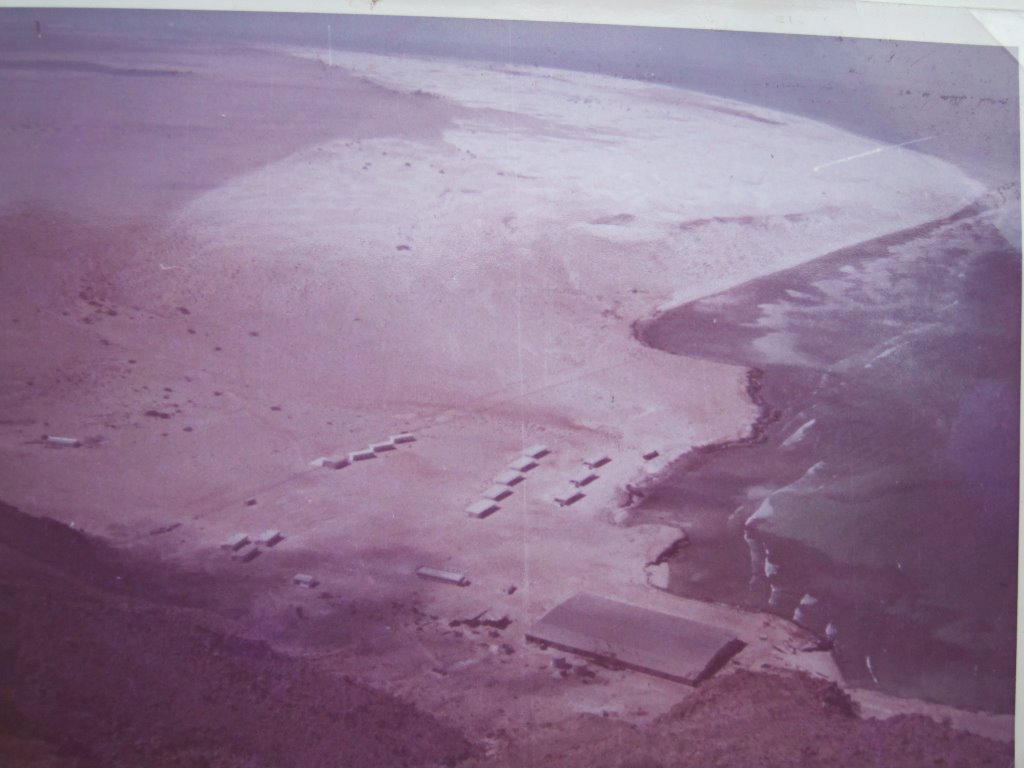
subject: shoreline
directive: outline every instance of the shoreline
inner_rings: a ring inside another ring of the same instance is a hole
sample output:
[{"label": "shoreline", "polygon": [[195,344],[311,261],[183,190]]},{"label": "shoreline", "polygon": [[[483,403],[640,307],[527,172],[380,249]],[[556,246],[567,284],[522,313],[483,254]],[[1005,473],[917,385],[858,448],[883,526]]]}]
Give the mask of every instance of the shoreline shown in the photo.
[{"label": "shoreline", "polygon": [[[692,477],[692,473],[700,471],[699,467],[702,463],[698,457],[702,455],[713,455],[726,449],[753,445],[764,441],[765,437],[764,427],[779,420],[782,414],[779,409],[766,402],[760,391],[760,383],[764,373],[760,366],[766,365],[772,367],[772,362],[769,359],[750,364],[747,370],[752,386],[748,388],[748,394],[758,407],[758,416],[751,424],[748,436],[742,439],[722,441],[704,446],[696,446],[687,454],[679,457],[660,477],[649,484],[646,490],[656,494],[661,487],[666,487],[670,493],[673,486],[672,477],[680,478],[684,473]],[[895,232],[851,249],[846,249],[823,255],[820,259],[826,259],[830,262],[838,263],[842,260],[844,253],[855,253],[864,248],[880,247],[890,247],[894,244],[903,244],[931,236],[935,232],[959,222],[971,221],[978,222],[983,220],[990,221],[993,214],[998,212],[1005,202],[996,190],[984,196],[975,203],[947,217],[900,232]],[[810,425],[821,419],[820,415],[815,416],[813,409],[807,406],[808,410],[803,410],[796,416],[788,414],[786,429],[791,431],[796,424],[803,423],[782,445],[784,435],[780,435],[773,443],[781,443],[771,450],[786,452],[787,448],[792,453],[790,444],[794,435],[803,435]],[[773,476],[770,469],[766,474],[751,473],[747,483],[752,485],[767,486],[776,490],[769,492],[762,506],[768,504],[768,500],[776,492],[782,493],[788,485],[780,480],[771,480]],[[636,337],[643,343],[653,343],[646,332],[667,315],[671,310],[664,312],[657,312],[650,321],[637,323],[640,329]],[[808,269],[801,267],[781,274],[776,278],[772,278],[773,282],[786,282],[793,285],[793,291],[806,290],[798,279],[792,277],[790,273],[808,273]],[[721,348],[721,354],[716,353],[712,359],[735,362],[735,356],[744,354],[744,341],[738,341],[733,354],[726,354],[726,347]],[[684,342],[677,351],[661,345],[657,347],[680,354],[704,357],[707,352],[695,351],[687,351]],[[781,535],[783,544],[786,540],[784,533],[762,532],[758,539],[774,539]],[[767,542],[762,540],[759,546],[767,577]],[[750,517],[743,529],[745,538],[749,535],[746,531],[751,528],[750,523],[760,514],[760,511],[750,518],[752,507],[746,510],[746,516]],[[820,623],[816,629],[812,626],[807,626],[812,631],[817,631],[820,636],[824,636],[824,624]],[[693,466],[688,469],[683,466],[688,454],[691,458]],[[691,591],[680,583],[676,586],[686,594]],[[912,694],[908,696],[895,693],[889,694],[901,698],[914,698]],[[749,540],[751,548],[750,557],[754,557],[754,544]],[[718,306],[718,299],[713,299],[708,306]],[[854,661],[848,659],[845,663],[847,670]],[[709,349],[716,349],[714,341],[709,341]],[[729,590],[718,589],[717,594],[727,594]],[[823,376],[828,376],[828,367],[822,368]],[[740,322],[735,318],[726,318],[726,322]],[[663,501],[655,502],[655,509],[661,509],[657,505],[667,503]],[[869,671],[874,678],[874,672],[870,668],[870,656],[868,658]],[[793,565],[787,561],[783,568],[789,568]],[[998,715],[998,713],[988,709],[987,714]],[[745,604],[754,598],[748,597],[744,600]],[[828,555],[828,551],[822,550],[822,556]],[[779,565],[773,564],[772,569],[777,570]],[[663,330],[658,332],[664,337],[666,332]],[[841,429],[841,425],[832,425],[836,429]],[[771,599],[775,598],[774,585]],[[870,689],[864,688],[865,693],[871,693]],[[772,550],[779,541],[771,544]],[[790,382],[786,387],[792,387],[794,383]],[[970,709],[963,709],[964,712],[975,711]],[[750,285],[756,284],[758,280],[753,280]],[[794,407],[791,402],[789,407],[790,411]],[[748,296],[744,301],[751,302]],[[735,514],[740,514],[741,507]],[[803,601],[796,610],[803,606]],[[800,544],[799,539],[793,543]],[[879,684],[875,677],[875,685]],[[749,319],[743,322],[751,323]],[[942,706],[952,706],[946,703]],[[779,365],[774,366],[778,371]],[[711,593],[717,592],[712,588]],[[750,461],[757,461],[756,457]],[[762,581],[771,581],[767,578]],[[756,573],[752,580],[756,579]],[[676,483],[682,482],[677,479]]]}]

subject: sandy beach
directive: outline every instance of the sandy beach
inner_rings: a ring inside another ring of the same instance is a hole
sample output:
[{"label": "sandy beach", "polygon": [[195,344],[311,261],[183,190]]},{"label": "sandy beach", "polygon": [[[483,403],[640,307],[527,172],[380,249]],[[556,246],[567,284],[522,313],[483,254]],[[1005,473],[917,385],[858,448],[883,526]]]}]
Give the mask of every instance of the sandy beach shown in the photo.
[{"label": "sandy beach", "polygon": [[[728,668],[802,670],[835,682],[842,678],[828,653],[803,651],[817,639],[784,619],[676,597],[651,585],[653,561],[684,534],[671,524],[633,524],[626,500],[693,446],[743,437],[755,416],[744,367],[666,354],[638,343],[633,325],[663,310],[866,240],[947,216],[986,192],[956,167],[907,147],[866,155],[876,144],[822,123],[693,92],[592,74],[365,54],[297,49],[148,45],[144,50],[85,37],[54,38],[12,47],[0,55],[0,194],[4,297],[0,440],[4,501],[32,515],[51,517],[151,558],[243,583],[247,597],[234,616],[239,632],[406,699],[495,746],[588,713],[640,724],[662,715],[689,692],[685,686],[620,670],[599,670],[600,685],[551,675],[551,654],[524,640],[529,625],[568,596],[587,590],[729,629],[747,645]],[[1003,742],[1012,738],[1013,719],[853,691],[866,716],[920,712]],[[464,511],[525,448],[535,443],[551,450],[487,519],[473,519]],[[232,561],[220,546],[230,535],[280,529],[284,540],[249,563]],[[350,454],[402,432],[416,440],[334,471],[310,465],[319,457]],[[610,457],[575,504],[554,503],[588,456]],[[421,565],[464,572],[472,583],[463,589],[416,578]],[[501,632],[450,625],[474,617],[511,620]],[[300,571],[316,575],[319,590],[298,591],[290,580]],[[43,434],[74,436],[84,444],[72,450],[42,441]]]}]

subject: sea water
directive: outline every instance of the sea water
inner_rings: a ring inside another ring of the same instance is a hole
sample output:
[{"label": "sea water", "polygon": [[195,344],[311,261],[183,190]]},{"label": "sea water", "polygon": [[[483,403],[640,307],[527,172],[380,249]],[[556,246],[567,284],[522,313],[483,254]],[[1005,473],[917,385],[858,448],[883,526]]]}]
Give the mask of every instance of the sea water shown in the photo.
[{"label": "sea water", "polygon": [[644,341],[668,352],[749,366],[748,391],[761,412],[747,439],[697,448],[678,461],[667,481],[649,493],[638,511],[639,519],[669,520],[689,527],[694,544],[671,561],[672,592],[768,610],[796,620],[834,642],[833,652],[849,684],[966,707],[1007,713],[1013,710],[1017,557],[1021,258],[1019,247],[1007,242],[991,223],[992,211],[978,204],[944,220],[861,244],[671,310],[638,329]]}]

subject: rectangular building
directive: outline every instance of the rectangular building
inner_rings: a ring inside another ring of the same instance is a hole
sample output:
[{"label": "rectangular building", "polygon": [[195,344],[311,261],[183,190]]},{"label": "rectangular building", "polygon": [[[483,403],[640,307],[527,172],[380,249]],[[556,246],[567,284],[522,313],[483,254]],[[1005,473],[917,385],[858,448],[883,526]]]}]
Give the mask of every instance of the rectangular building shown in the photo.
[{"label": "rectangular building", "polygon": [[438,569],[424,566],[417,569],[416,573],[419,577],[430,580],[438,581],[458,586],[468,586],[470,582],[467,576],[462,573],[444,569]]},{"label": "rectangular building", "polygon": [[510,470],[505,470],[498,474],[493,480],[497,483],[512,487],[525,480],[525,475],[514,470],[508,469]]},{"label": "rectangular building", "polygon": [[500,501],[512,494],[512,491],[509,486],[502,484],[496,484],[491,486],[483,492],[482,496],[486,499],[494,501]]},{"label": "rectangular building", "polygon": [[526,456],[523,456],[518,458],[509,464],[509,469],[522,473],[527,472],[537,467],[538,465],[536,461],[530,457]]},{"label": "rectangular building", "polygon": [[585,497],[584,493],[578,490],[576,491],[566,492],[554,497],[554,501],[560,506],[565,507],[573,504]]},{"label": "rectangular building", "polygon": [[586,656],[603,660],[665,678],[694,685],[711,676],[745,645],[728,632],[711,626],[668,614],[586,593],[579,593],[552,609],[529,629],[526,638]]},{"label": "rectangular building", "polygon": [[470,516],[476,518],[485,518],[497,511],[499,507],[494,501],[487,499],[482,499],[472,504],[466,508],[466,513]]},{"label": "rectangular building", "polygon": [[585,470],[578,473],[569,481],[576,487],[583,487],[598,479],[599,476],[595,473],[589,470]]}]

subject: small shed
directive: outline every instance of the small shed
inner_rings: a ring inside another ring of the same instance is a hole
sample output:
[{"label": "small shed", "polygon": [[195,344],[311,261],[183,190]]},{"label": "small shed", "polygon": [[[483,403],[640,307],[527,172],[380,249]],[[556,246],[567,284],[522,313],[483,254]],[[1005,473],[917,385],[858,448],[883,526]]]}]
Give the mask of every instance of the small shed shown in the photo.
[{"label": "small shed", "polygon": [[530,471],[538,466],[537,462],[529,456],[521,456],[509,464],[509,469],[523,473]]},{"label": "small shed", "polygon": [[342,456],[328,456],[319,460],[319,465],[324,468],[335,469],[339,469],[348,465],[349,461],[348,457]]},{"label": "small shed", "polygon": [[82,444],[80,440],[76,438],[70,437],[50,435],[45,435],[43,440],[52,445],[67,447],[80,447]]},{"label": "small shed", "polygon": [[281,542],[284,538],[280,531],[275,529],[269,529],[258,535],[255,540],[255,543],[267,547],[272,547]]},{"label": "small shed", "polygon": [[501,484],[495,484],[486,489],[482,495],[485,499],[489,499],[493,501],[500,501],[512,494],[511,488],[507,485]]},{"label": "small shed", "polygon": [[575,491],[567,492],[554,497],[554,501],[562,507],[568,506],[573,504],[585,497],[583,492],[577,490]]},{"label": "small shed", "polygon": [[299,573],[294,576],[292,580],[294,584],[302,588],[311,589],[318,585],[319,582],[310,574]]},{"label": "small shed", "polygon": [[510,470],[505,470],[498,474],[494,479],[496,483],[505,485],[511,487],[525,480],[525,475],[514,470],[508,469]]},{"label": "small shed", "polygon": [[382,442],[374,443],[370,445],[370,450],[376,453],[378,453],[395,450],[396,447],[394,443],[389,440]]},{"label": "small shed", "polygon": [[475,502],[466,508],[466,512],[469,516],[477,518],[485,518],[497,511],[499,507],[494,501],[487,499],[483,499]]},{"label": "small shed", "polygon": [[424,579],[438,581],[458,586],[467,586],[471,583],[465,574],[454,571],[423,566],[417,569],[416,573],[419,577]]},{"label": "small shed", "polygon": [[570,479],[571,484],[577,488],[585,486],[597,480],[599,476],[594,472],[590,470],[585,470],[578,473]]},{"label": "small shed", "polygon": [[348,458],[350,462],[362,461],[372,459],[377,457],[377,453],[371,449],[366,449],[357,451],[349,453]]},{"label": "small shed", "polygon": [[605,454],[596,454],[583,460],[583,462],[589,469],[595,469],[611,462],[611,457]]},{"label": "small shed", "polygon": [[589,657],[611,661],[619,665],[665,678],[694,685],[713,674],[745,645],[728,631],[669,614],[585,593],[579,593],[552,609],[528,630],[526,638]]},{"label": "small shed", "polygon": [[250,542],[250,539],[248,535],[243,533],[236,533],[228,539],[221,545],[222,549],[234,552],[239,550]]},{"label": "small shed", "polygon": [[410,433],[402,433],[397,435],[391,436],[390,441],[396,445],[405,444],[415,442],[416,439],[414,435]]},{"label": "small shed", "polygon": [[244,563],[250,562],[261,554],[261,550],[255,545],[248,545],[233,552],[232,558],[240,561]]},{"label": "small shed", "polygon": [[644,460],[652,460],[660,455],[660,450],[652,448],[647,449],[643,450],[641,455]]},{"label": "small shed", "polygon": [[539,459],[549,454],[550,450],[543,444],[538,444],[528,447],[523,451],[523,455],[535,459]]}]

